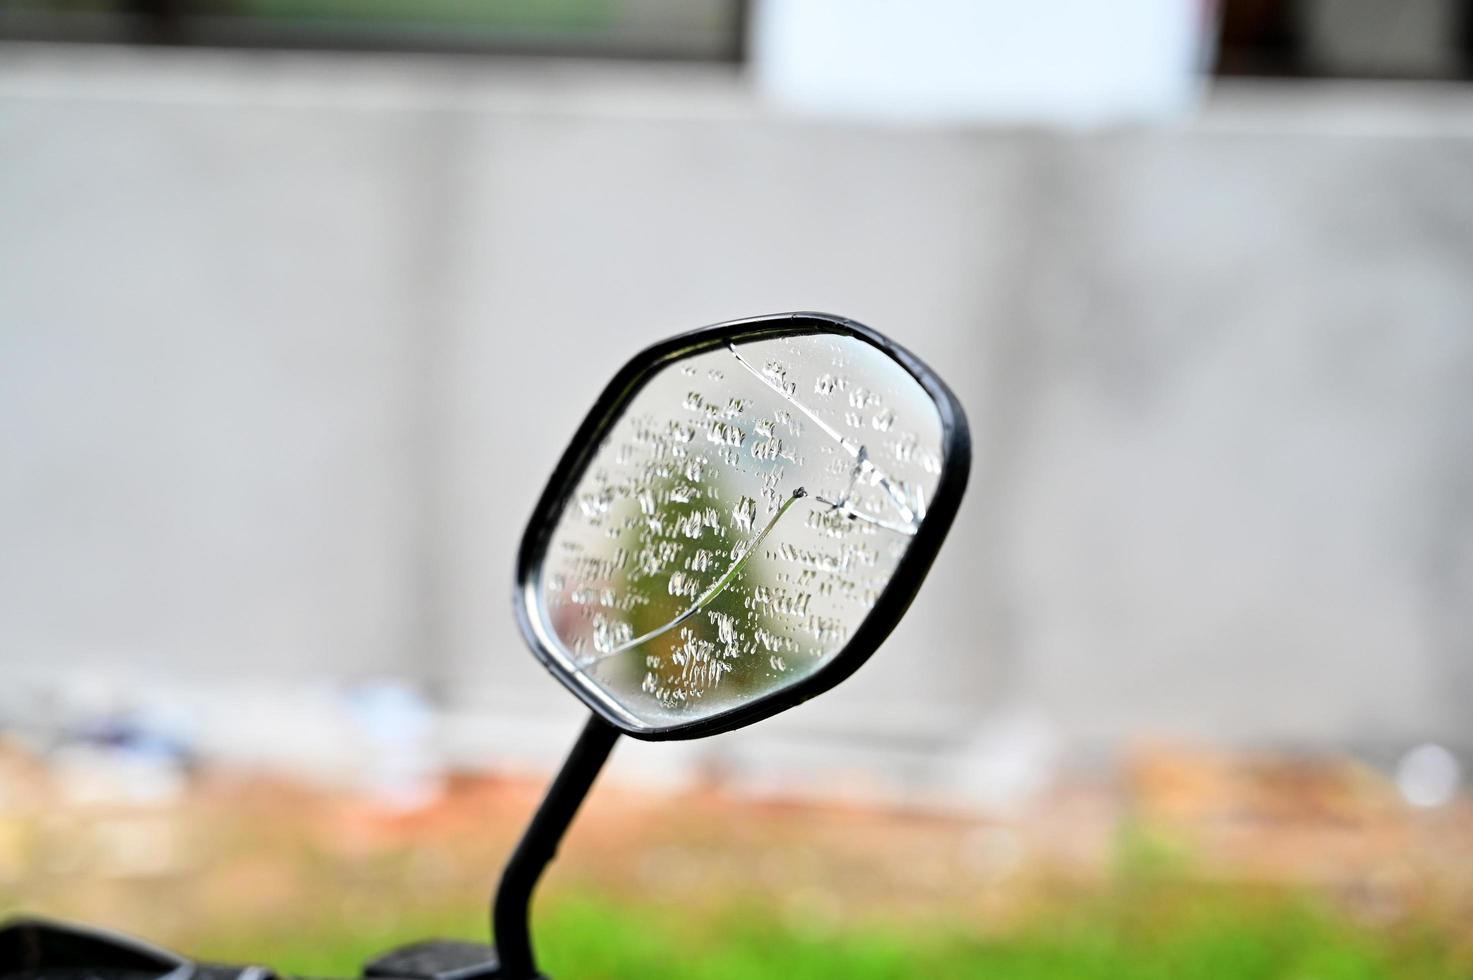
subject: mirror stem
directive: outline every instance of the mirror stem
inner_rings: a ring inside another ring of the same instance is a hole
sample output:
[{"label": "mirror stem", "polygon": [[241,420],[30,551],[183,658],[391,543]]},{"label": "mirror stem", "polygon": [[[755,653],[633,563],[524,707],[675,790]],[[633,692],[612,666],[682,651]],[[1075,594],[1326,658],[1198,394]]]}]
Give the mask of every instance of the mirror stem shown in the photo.
[{"label": "mirror stem", "polygon": [[620,732],[597,716],[591,715],[504,869],[492,906],[492,925],[501,971],[496,975],[507,980],[538,980],[541,976],[536,967],[529,930],[529,910],[532,893],[548,863],[553,859],[563,836],[606,761]]}]

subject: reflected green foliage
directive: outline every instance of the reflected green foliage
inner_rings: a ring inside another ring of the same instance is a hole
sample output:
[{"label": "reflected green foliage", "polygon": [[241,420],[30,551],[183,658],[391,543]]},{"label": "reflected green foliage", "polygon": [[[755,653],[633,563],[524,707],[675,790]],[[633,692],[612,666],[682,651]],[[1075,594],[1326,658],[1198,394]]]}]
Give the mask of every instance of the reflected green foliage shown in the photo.
[{"label": "reflected green foliage", "polygon": [[[717,687],[724,698],[752,694],[773,686],[775,671],[750,634],[757,627],[778,635],[786,630],[781,620],[761,609],[747,609],[754,587],[776,581],[780,571],[760,547],[705,608],[676,627],[613,659],[608,669],[622,673],[628,688],[638,688],[649,677],[660,690],[678,690],[689,685],[681,677],[688,669],[689,649],[711,650],[713,668],[722,671]],[[621,572],[616,590],[645,600],[631,611],[627,621],[637,637],[657,630],[683,613],[733,565],[742,538],[708,529],[697,539],[674,532],[653,536],[641,520],[625,530],[618,544],[633,555],[662,546],[675,549],[675,554],[655,570],[635,562]],[[699,485],[690,485],[675,475],[661,476],[652,471],[648,488],[665,526],[674,529],[709,509],[728,512],[741,494],[715,470]],[[671,568],[682,570],[693,585],[688,594],[672,595],[669,586]],[[735,642],[722,638],[720,620],[744,626]],[[698,561],[703,550],[712,556],[704,566]],[[680,702],[666,702],[666,708],[680,710]],[[784,515],[787,520],[801,520],[801,514]]]}]

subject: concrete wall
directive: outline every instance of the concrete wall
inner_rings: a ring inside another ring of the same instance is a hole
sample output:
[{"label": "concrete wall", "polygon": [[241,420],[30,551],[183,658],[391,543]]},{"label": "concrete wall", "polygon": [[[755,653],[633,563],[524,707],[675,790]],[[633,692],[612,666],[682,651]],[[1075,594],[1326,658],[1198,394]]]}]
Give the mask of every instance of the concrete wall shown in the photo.
[{"label": "concrete wall", "polygon": [[802,308],[846,313],[893,335],[941,370],[967,405],[977,442],[972,490],[933,577],[892,642],[846,686],[770,725],[768,739],[856,739],[877,754],[917,745],[984,758],[997,739],[1038,752],[1156,733],[1244,742],[1396,745],[1429,738],[1473,742],[1473,96],[1465,88],[1221,88],[1198,119],[1180,126],[1070,133],[825,124],[769,112],[736,77],[689,67],[605,67],[262,54],[152,53],[11,46],[0,56],[0,656],[19,675],[93,671],[248,683],[408,673],[460,709],[465,739],[511,739],[505,718],[540,718],[562,731],[578,712],[523,651],[509,612],[510,560],[526,514],[565,439],[613,368],[639,346],[672,332],[739,315]]}]

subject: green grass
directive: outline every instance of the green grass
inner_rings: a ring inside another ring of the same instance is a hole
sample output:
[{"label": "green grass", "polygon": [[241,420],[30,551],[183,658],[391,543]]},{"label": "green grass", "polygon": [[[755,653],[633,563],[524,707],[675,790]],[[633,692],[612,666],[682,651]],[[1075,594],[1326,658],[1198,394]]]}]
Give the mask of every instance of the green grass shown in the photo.
[{"label": "green grass", "polygon": [[[1304,898],[1276,893],[1256,895],[1239,890],[1129,887],[1107,896],[1062,904],[1055,914],[1040,913],[1031,924],[990,936],[979,924],[955,923],[920,926],[855,925],[823,928],[785,919],[753,903],[732,903],[705,909],[655,907],[586,892],[556,896],[537,916],[536,936],[543,969],[559,979],[728,980],[765,977],[882,980],[905,977],[1111,980],[1470,980],[1473,969],[1445,937],[1411,927],[1392,932],[1359,927]],[[473,915],[455,915],[376,927],[370,922],[327,924],[265,939],[239,936],[206,938],[196,952],[223,959],[259,959],[264,950],[278,969],[309,975],[355,976],[364,960],[394,943],[430,935],[475,936],[482,927]]]}]

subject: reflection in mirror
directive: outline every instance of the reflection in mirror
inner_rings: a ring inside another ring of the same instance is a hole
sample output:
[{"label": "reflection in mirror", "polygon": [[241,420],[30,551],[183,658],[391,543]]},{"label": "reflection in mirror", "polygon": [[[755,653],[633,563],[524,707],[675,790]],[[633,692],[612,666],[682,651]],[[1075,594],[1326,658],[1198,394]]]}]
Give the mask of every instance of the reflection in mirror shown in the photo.
[{"label": "reflection in mirror", "polygon": [[841,334],[807,334],[729,343],[664,365],[626,404],[577,481],[546,547],[542,567],[530,584],[537,628],[568,672],[586,677],[609,707],[639,727],[660,727],[699,720],[786,688],[812,673],[841,650],[885,587],[924,517],[944,465],[941,418],[930,396],[903,367],[865,340]]}]

